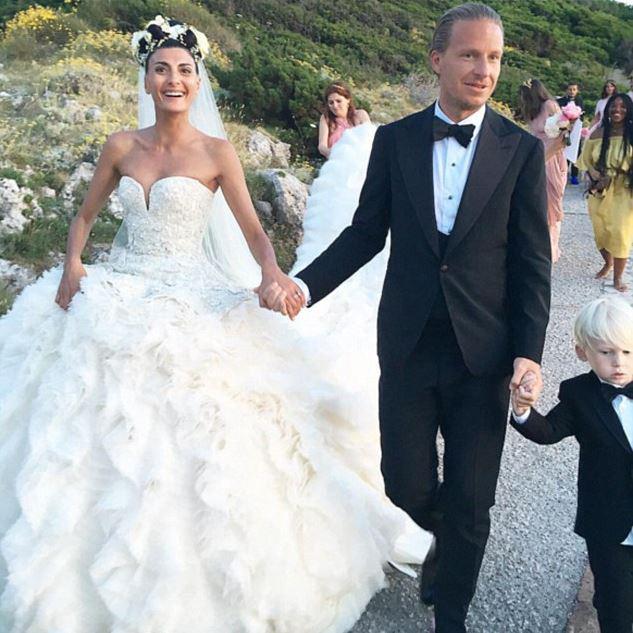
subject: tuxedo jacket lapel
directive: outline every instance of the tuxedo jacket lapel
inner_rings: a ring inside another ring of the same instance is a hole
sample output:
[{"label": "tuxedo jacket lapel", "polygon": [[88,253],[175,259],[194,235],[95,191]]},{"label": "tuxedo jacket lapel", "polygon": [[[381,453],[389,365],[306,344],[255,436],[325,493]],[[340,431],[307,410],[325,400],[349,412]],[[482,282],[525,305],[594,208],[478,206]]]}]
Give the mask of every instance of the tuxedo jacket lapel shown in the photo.
[{"label": "tuxedo jacket lapel", "polygon": [[633,454],[633,450],[625,433],[621,422],[612,406],[602,394],[596,378],[596,387],[593,399],[594,406],[601,420],[606,427],[623,447],[628,454]]},{"label": "tuxedo jacket lapel", "polygon": [[491,196],[502,179],[518,147],[520,140],[520,134],[516,132],[506,133],[503,127],[501,118],[488,107],[480,130],[478,142],[455,221],[447,246],[447,255],[455,248],[468,232],[482,212]]},{"label": "tuxedo jacket lapel", "polygon": [[432,124],[434,109],[432,105],[431,107],[410,118],[407,126],[398,129],[397,150],[399,162],[406,188],[413,206],[416,211],[424,234],[433,252],[439,257],[439,246],[435,216],[434,203],[433,174],[433,147]]}]

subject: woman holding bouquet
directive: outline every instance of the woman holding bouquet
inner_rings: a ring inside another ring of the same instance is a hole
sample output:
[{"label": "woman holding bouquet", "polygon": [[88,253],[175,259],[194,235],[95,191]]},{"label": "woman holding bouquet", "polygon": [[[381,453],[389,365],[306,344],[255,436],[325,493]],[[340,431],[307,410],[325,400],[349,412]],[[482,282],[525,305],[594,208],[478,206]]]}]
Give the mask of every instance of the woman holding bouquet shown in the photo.
[{"label": "woman holding bouquet", "polygon": [[601,279],[607,277],[612,268],[614,275],[614,287],[621,292],[625,292],[627,288],[622,279],[633,240],[633,102],[627,94],[619,93],[611,97],[606,105],[601,127],[595,130],[585,144],[578,166],[589,173],[590,183],[588,205],[596,243],[605,263],[595,277]]},{"label": "woman holding bouquet", "polygon": [[548,208],[548,221],[551,244],[552,262],[555,263],[560,257],[559,239],[563,214],[563,197],[567,180],[567,162],[563,152],[564,148],[563,134],[551,139],[545,132],[545,124],[548,118],[557,114],[561,114],[561,108],[545,87],[542,82],[536,79],[529,79],[520,86],[519,93],[519,98],[521,113],[528,125],[531,133],[543,141],[545,148],[545,160]]}]

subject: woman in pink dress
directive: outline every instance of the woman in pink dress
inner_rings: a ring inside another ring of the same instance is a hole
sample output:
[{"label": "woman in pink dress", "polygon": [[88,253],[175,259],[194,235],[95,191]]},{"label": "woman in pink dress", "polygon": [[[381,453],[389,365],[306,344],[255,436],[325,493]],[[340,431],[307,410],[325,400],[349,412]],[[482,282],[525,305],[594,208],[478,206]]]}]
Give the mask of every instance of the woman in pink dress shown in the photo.
[{"label": "woman in pink dress", "polygon": [[547,137],[544,130],[545,122],[548,117],[560,112],[560,106],[538,79],[530,79],[523,83],[519,90],[519,98],[521,113],[528,125],[531,133],[543,141],[545,149],[545,162],[548,208],[548,222],[551,242],[552,262],[557,262],[560,257],[559,239],[563,214],[563,197],[567,180],[567,161],[564,155],[564,143],[562,135],[554,139]]},{"label": "woman in pink dress", "polygon": [[370,122],[369,114],[364,110],[355,108],[351,91],[343,82],[336,82],[331,84],[326,88],[323,99],[324,105],[324,111],[320,118],[319,125],[319,135],[318,150],[324,157],[328,159],[332,147],[342,136],[346,129]]}]

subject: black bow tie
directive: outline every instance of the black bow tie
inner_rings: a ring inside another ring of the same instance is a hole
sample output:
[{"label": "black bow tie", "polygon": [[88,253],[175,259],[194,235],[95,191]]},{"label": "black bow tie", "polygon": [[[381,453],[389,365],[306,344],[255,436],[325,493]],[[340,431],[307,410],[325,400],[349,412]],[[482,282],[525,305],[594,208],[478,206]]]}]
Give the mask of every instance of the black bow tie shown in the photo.
[{"label": "black bow tie", "polygon": [[438,141],[448,137],[454,137],[463,147],[467,147],[471,140],[475,129],[475,125],[469,124],[466,125],[450,124],[436,116],[433,118],[433,135],[434,141]]},{"label": "black bow tie", "polygon": [[610,384],[605,383],[601,383],[601,388],[602,392],[606,399],[610,402],[615,398],[620,395],[633,399],[633,382],[632,382],[621,388],[616,387]]}]

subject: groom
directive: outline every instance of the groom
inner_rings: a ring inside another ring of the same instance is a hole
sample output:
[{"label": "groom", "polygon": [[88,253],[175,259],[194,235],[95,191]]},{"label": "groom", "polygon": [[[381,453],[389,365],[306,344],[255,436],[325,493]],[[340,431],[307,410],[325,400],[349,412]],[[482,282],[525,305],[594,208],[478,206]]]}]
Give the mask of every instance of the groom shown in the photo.
[{"label": "groom", "polygon": [[[447,11],[439,20],[431,45],[430,62],[439,79],[440,99],[428,109],[377,129],[365,182],[353,221],[323,254],[297,275],[299,286],[305,284],[311,305],[323,298],[384,248],[387,232],[391,231],[391,251],[378,315],[378,352],[380,364],[380,423],[383,473],[387,495],[422,527],[432,531],[437,538],[438,566],[432,589],[437,633],[464,633],[468,607],[473,596],[488,535],[505,432],[510,382],[517,385],[527,370],[540,375],[540,362],[549,312],[550,286],[550,251],[546,212],[543,144],[486,106],[499,78],[504,32],[499,14],[483,4],[465,4]],[[444,437],[443,482],[438,481],[437,430]],[[279,309],[280,287],[264,290],[263,303]]]}]

